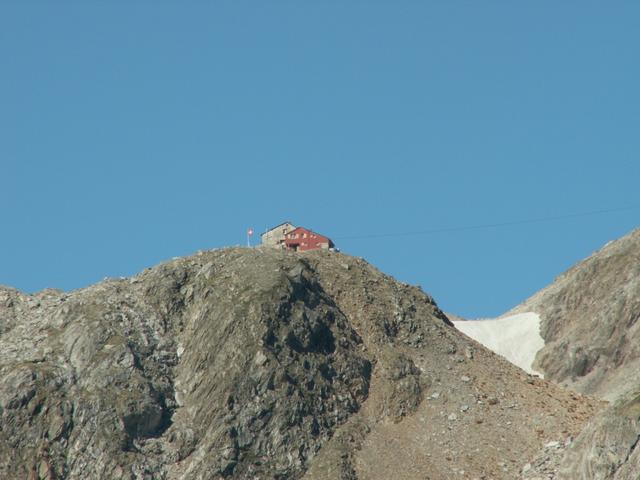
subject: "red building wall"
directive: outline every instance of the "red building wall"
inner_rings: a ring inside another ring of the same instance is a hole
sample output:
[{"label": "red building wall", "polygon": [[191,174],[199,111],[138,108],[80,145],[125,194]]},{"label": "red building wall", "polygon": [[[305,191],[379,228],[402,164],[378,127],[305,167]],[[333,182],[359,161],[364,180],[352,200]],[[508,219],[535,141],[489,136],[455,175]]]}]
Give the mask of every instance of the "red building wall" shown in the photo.
[{"label": "red building wall", "polygon": [[314,250],[324,248],[326,249],[335,246],[329,238],[302,227],[298,227],[285,235],[285,246],[287,250],[301,251]]}]

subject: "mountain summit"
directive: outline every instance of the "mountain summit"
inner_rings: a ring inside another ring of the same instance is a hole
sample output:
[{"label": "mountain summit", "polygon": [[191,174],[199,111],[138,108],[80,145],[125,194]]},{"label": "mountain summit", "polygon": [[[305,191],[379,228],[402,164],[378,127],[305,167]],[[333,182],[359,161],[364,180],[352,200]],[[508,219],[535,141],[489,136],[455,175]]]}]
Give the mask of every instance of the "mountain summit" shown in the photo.
[{"label": "mountain summit", "polygon": [[301,253],[262,249],[232,248],[206,252],[162,264],[128,279],[110,280],[70,293],[48,290],[30,296],[9,288],[0,288],[0,477],[8,479],[216,479],[220,478],[281,479],[387,479],[514,478],[545,445],[559,444],[579,432],[600,404],[529,375],[457,331],[429,295],[379,272],[361,259],[326,250]]}]

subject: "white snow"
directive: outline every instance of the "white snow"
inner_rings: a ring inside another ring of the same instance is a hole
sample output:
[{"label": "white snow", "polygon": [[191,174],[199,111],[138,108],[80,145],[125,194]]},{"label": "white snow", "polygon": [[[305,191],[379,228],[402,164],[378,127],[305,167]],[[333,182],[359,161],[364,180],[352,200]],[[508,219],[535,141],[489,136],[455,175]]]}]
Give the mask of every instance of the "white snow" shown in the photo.
[{"label": "white snow", "polygon": [[540,318],[538,314],[531,312],[526,312],[493,319],[461,321],[452,322],[456,328],[493,351],[529,373],[543,376],[540,372],[533,370],[532,366],[536,353],[544,347],[544,341],[540,334]]}]

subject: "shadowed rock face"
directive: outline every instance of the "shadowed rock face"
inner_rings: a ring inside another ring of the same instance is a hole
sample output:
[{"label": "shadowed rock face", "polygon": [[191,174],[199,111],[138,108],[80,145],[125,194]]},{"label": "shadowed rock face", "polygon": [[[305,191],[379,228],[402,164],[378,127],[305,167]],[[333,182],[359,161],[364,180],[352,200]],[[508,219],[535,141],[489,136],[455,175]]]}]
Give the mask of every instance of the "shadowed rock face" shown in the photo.
[{"label": "shadowed rock face", "polygon": [[[463,469],[470,475],[510,478],[546,440],[577,433],[596,407],[593,401],[568,394],[541,380],[533,379],[455,331],[430,297],[417,288],[401,284],[358,259],[330,252],[291,253],[256,249],[222,249],[168,262],[126,280],[111,280],[71,293],[47,290],[31,296],[0,287],[0,478],[57,479],[117,478],[134,479],[288,478],[328,479],[389,478],[400,471],[402,478],[446,479]],[[481,456],[473,450],[486,441],[492,443]]]}]

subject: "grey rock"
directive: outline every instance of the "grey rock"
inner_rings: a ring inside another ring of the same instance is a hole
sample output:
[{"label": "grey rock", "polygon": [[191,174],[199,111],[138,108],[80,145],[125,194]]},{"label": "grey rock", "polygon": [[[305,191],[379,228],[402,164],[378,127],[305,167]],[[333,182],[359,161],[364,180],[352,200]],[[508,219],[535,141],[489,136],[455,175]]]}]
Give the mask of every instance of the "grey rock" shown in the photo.
[{"label": "grey rock", "polygon": [[295,262],[287,275],[265,273],[264,265],[255,265],[233,250],[206,256],[208,261],[181,258],[139,274],[135,282],[110,280],[70,294],[47,292],[47,298],[27,296],[8,289],[0,289],[0,416],[0,478],[27,478],[34,473],[42,478],[191,478],[271,476],[296,476],[341,423],[357,410],[368,394],[371,363],[356,347],[361,341],[334,303],[310,277],[307,265]]},{"label": "grey rock", "polygon": [[637,480],[640,472],[640,389],[635,391],[621,398],[601,415],[597,417],[592,421],[567,449],[565,456],[562,460],[559,478],[568,479],[592,479]]}]

